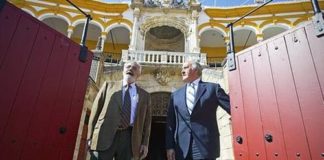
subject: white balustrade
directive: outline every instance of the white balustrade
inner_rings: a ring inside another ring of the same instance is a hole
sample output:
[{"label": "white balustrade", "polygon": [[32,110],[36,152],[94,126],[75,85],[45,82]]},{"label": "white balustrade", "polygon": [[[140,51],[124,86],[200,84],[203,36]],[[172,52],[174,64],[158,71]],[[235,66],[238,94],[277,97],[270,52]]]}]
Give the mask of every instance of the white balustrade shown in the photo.
[{"label": "white balustrade", "polygon": [[133,51],[127,50],[123,50],[122,53],[122,60],[123,62],[132,61],[136,61],[143,64],[147,63],[148,64],[181,64],[185,61],[187,60],[191,60],[200,62],[201,65],[205,65],[207,64],[206,55],[205,53],[192,53],[176,52],[156,51],[139,51],[137,50]]}]

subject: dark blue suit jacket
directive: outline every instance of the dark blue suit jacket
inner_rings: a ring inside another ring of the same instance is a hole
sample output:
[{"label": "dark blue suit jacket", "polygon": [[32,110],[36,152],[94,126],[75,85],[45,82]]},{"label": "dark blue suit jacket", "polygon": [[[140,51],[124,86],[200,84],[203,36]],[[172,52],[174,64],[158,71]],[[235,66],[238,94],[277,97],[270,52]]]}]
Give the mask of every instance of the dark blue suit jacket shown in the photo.
[{"label": "dark blue suit jacket", "polygon": [[219,157],[220,151],[219,134],[216,116],[216,111],[218,106],[221,106],[226,112],[230,114],[230,106],[229,97],[220,86],[219,84],[213,83],[204,82],[200,81],[196,95],[194,104],[194,108],[190,116],[186,103],[186,85],[172,93],[171,98],[169,104],[167,120],[166,135],[166,149],[175,149],[176,153],[176,159],[179,160],[183,159],[187,156],[189,149],[191,136],[195,141],[198,147],[201,154],[204,158],[213,158]]}]

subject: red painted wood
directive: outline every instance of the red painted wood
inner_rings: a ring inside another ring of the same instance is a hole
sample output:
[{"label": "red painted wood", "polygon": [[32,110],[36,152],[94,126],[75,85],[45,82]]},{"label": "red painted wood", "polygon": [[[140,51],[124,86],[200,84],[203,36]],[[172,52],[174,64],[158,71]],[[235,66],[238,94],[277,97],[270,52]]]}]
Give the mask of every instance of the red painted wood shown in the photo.
[{"label": "red painted wood", "polygon": [[324,123],[323,118],[324,112],[324,108],[323,97],[321,91],[321,87],[319,83],[316,71],[314,66],[314,62],[310,50],[304,28],[300,28],[293,33],[285,36],[286,41],[293,74],[297,93],[303,120],[307,136],[308,144],[312,159],[322,159],[321,153],[324,153],[324,127],[323,129]]},{"label": "red painted wood", "polygon": [[[0,88],[1,92],[6,94],[1,95],[0,98],[1,113],[0,118],[0,156],[4,154],[1,153],[5,150],[2,149],[4,141],[2,141],[7,125],[11,112],[19,86],[29,58],[33,44],[37,34],[38,29],[38,25],[35,21],[28,18],[22,17],[19,22],[18,27],[16,31],[12,38],[12,43],[10,44],[6,54],[8,54],[3,61],[2,65],[0,69],[0,80],[1,78]],[[11,139],[12,143],[16,141],[15,139]],[[10,37],[7,38],[10,39]]]},{"label": "red painted wood", "polygon": [[[69,133],[72,129],[68,127],[66,121],[68,117],[69,111],[70,113],[71,102],[74,90],[76,88],[75,84],[77,76],[79,60],[78,59],[80,48],[80,46],[76,45],[71,45],[67,56],[63,73],[62,78],[60,81],[59,90],[56,99],[54,107],[52,109],[51,121],[49,124],[50,127],[48,136],[46,140],[48,144],[55,147],[60,151],[64,143],[69,143],[63,140],[68,131]],[[63,133],[59,133],[60,128],[65,128],[67,132]],[[46,159],[53,159],[53,157],[46,157]]]},{"label": "red painted wood", "polygon": [[[56,31],[15,7],[9,4],[0,13],[0,20],[7,23],[0,23],[0,31],[1,35],[0,40],[0,79],[2,80],[0,84],[0,90],[5,93],[0,98],[0,159],[8,159],[13,160],[17,159],[27,160],[44,159],[49,160],[68,159],[72,159],[73,155],[77,132],[80,119],[92,55],[89,51],[88,63],[81,63],[78,59],[80,46]],[[59,128],[61,126],[66,127],[66,133],[60,135]]]},{"label": "red painted wood", "polygon": [[243,102],[245,119],[246,125],[247,137],[249,153],[249,160],[258,159],[266,159],[266,155],[265,146],[263,138],[262,121],[261,119],[259,105],[257,100],[258,96],[256,85],[252,59],[250,51],[246,53],[238,56],[239,66],[241,81]]},{"label": "red painted wood", "polygon": [[78,74],[76,77],[77,78],[76,85],[77,86],[74,91],[72,101],[71,107],[67,121],[67,127],[72,129],[70,129],[69,133],[68,131],[65,137],[64,144],[63,146],[62,144],[62,148],[67,148],[67,150],[70,150],[75,148],[76,139],[72,137],[76,137],[78,132],[79,124],[84,122],[80,122],[80,119],[83,108],[82,108],[84,101],[84,94],[86,91],[89,74],[86,74],[90,72],[90,70],[92,59],[92,55],[89,51],[88,55],[86,63],[79,63],[79,67]]},{"label": "red painted wood", "polygon": [[273,78],[275,86],[276,94],[276,98],[278,103],[278,107],[280,114],[281,121],[282,127],[284,134],[283,134],[285,141],[288,159],[294,159],[298,158],[297,155],[299,153],[301,159],[310,159],[310,155],[309,150],[307,144],[306,133],[305,133],[303,121],[299,106],[298,99],[294,82],[293,74],[291,70],[289,58],[284,38],[281,37],[269,43],[268,44],[269,55]]},{"label": "red painted wood", "polygon": [[255,77],[257,89],[258,97],[259,98],[254,101],[258,101],[260,107],[262,124],[263,128],[264,138],[267,134],[272,136],[273,140],[269,142],[264,139],[266,145],[267,159],[278,159],[283,160],[287,159],[282,129],[280,116],[279,113],[278,108],[272,76],[271,67],[269,62],[267,46],[263,45],[252,50],[252,54],[254,65]]},{"label": "red painted wood", "polygon": [[[19,89],[15,98],[15,103],[14,103],[10,118],[8,119],[8,123],[4,137],[4,144],[5,148],[3,148],[4,155],[4,159],[18,159],[25,142],[28,138],[27,133],[29,126],[30,121],[33,115],[34,107],[36,102],[39,95],[40,85],[46,69],[48,59],[51,52],[52,44],[54,40],[54,34],[47,30],[41,28],[38,32],[36,40],[33,46],[33,49],[27,65],[23,76],[21,82]],[[12,140],[15,140],[15,143],[12,143]]]},{"label": "red painted wood", "polygon": [[0,13],[0,37],[0,68],[2,65],[3,60],[6,56],[8,47],[11,42],[11,38],[13,37],[14,32],[16,29],[20,16],[19,12],[16,12],[14,8],[10,4],[7,5],[6,4]]},{"label": "red painted wood", "polygon": [[295,88],[294,80],[292,71],[291,71],[289,59],[284,38],[281,37],[268,43],[269,56],[272,73],[275,89],[279,112],[280,112],[280,116],[285,144],[287,153],[288,159],[298,159],[297,154],[299,153],[301,159],[311,159],[307,143],[306,135],[304,129],[304,125],[301,114],[299,106],[298,99]]},{"label": "red painted wood", "polygon": [[[245,121],[244,109],[242,95],[240,76],[239,70],[229,71],[229,85],[230,94],[231,106],[231,117],[232,123],[233,139],[234,153],[235,159],[240,160],[248,160],[249,154],[247,140]],[[238,143],[236,140],[239,136],[242,137],[242,144]],[[238,60],[237,62],[237,66],[239,66]]]},{"label": "red painted wood", "polygon": [[323,37],[317,37],[314,30],[314,26],[312,24],[305,26],[307,36],[309,43],[313,60],[315,68],[315,70],[317,74],[317,78],[319,82],[321,87],[322,97],[324,97],[324,57],[324,53],[323,49],[324,39]]},{"label": "red painted wood", "polygon": [[[69,39],[63,38],[60,34],[56,34],[55,40],[52,51],[51,56],[46,69],[46,73],[43,79],[41,84],[41,88],[37,102],[35,106],[34,113],[30,125],[30,129],[28,132],[28,139],[26,144],[25,144],[21,159],[32,160],[34,159],[36,154],[40,159],[45,159],[47,154],[52,155],[53,159],[60,154],[55,152],[56,148],[47,142],[48,136],[50,134],[49,127],[52,120],[51,114],[56,102],[56,98],[58,94],[58,90],[64,67],[65,61],[70,45]],[[54,133],[58,134],[58,130]]]}]

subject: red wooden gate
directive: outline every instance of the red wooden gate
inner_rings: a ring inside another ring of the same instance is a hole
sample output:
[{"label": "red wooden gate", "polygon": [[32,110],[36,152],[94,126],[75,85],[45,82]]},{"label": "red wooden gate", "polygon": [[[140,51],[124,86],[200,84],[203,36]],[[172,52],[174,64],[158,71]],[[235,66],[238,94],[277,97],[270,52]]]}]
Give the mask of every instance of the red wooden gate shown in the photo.
[{"label": "red wooden gate", "polygon": [[318,38],[314,32],[314,27],[312,23],[308,23],[307,25],[291,30],[241,52],[236,55],[237,61],[237,70],[229,72],[231,102],[232,106],[232,119],[233,129],[235,158],[239,160],[268,159],[302,159],[307,160],[314,159],[324,159],[324,93],[324,37]]},{"label": "red wooden gate", "polygon": [[8,3],[0,11],[0,111],[0,160],[26,160],[30,159],[55,160],[63,159],[72,160],[74,150],[87,82],[92,56],[90,52],[86,63],[83,63],[78,60],[80,46],[64,36],[12,5]]}]

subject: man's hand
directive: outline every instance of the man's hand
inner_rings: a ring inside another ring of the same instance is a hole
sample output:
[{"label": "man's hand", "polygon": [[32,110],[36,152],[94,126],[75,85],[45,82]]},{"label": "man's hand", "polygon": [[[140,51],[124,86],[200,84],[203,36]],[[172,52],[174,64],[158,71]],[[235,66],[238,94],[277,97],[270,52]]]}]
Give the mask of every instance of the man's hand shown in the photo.
[{"label": "man's hand", "polygon": [[140,150],[140,159],[144,159],[147,155],[148,151],[148,146],[144,145],[141,145]]},{"label": "man's hand", "polygon": [[173,149],[167,149],[167,160],[175,160],[175,150]]}]

